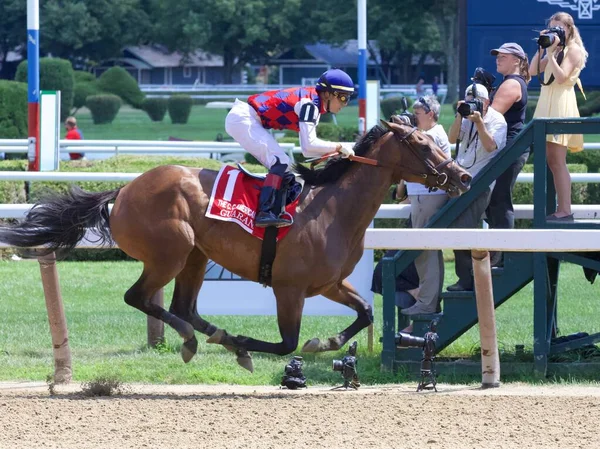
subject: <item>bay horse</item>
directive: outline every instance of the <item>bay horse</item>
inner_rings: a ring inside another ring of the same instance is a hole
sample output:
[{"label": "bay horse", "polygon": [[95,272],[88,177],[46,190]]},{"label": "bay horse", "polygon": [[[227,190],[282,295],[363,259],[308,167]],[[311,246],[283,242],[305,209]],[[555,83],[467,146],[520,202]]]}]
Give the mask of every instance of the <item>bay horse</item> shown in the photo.
[{"label": "bay horse", "polygon": [[[236,353],[238,364],[253,372],[250,351],[287,355],[297,348],[305,298],[321,294],[331,300],[355,309],[357,319],[340,333],[324,341],[314,337],[304,345],[303,350],[309,352],[337,350],[373,321],[372,308],[345,279],[353,270],[362,255],[365,233],[393,183],[403,180],[445,190],[454,197],[468,190],[471,176],[445,155],[430,137],[410,126],[382,121],[383,126],[375,126],[355,146],[356,155],[371,159],[373,166],[335,157],[319,170],[297,165],[293,168],[304,180],[294,224],[286,237],[277,243],[277,253],[272,270],[272,287],[276,297],[277,319],[282,341],[274,343],[243,336],[234,336],[206,321],[195,310],[208,259],[245,279],[257,281],[262,242],[236,224],[207,218],[205,214],[216,177],[217,171],[172,165],[160,166],[146,172],[122,188],[92,194],[73,186],[69,193],[44,199],[33,206],[23,221],[16,225],[0,228],[0,241],[19,247],[45,246],[46,253],[58,250],[65,252],[74,248],[89,228],[94,229],[104,243],[113,239],[125,253],[143,263],[143,273],[123,297],[127,304],[172,326],[184,340],[181,351],[183,360],[187,363],[197,352],[196,330],[208,336],[208,342],[220,344]],[[175,278],[173,298],[168,311],[150,302],[151,296]],[[114,206],[109,214],[108,203],[113,201]]]}]

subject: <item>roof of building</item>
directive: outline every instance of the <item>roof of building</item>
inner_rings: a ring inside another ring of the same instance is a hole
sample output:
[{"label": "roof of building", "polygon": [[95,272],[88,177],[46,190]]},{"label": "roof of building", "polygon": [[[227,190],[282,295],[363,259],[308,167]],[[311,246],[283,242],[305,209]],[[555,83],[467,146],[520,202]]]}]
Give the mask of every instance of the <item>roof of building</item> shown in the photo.
[{"label": "roof of building", "polygon": [[181,52],[169,52],[166,47],[159,45],[148,45],[146,46],[129,46],[124,49],[124,53],[126,57],[138,59],[145,63],[152,68],[173,67],[187,66],[192,67],[219,67],[223,66],[223,57],[208,53],[198,49],[186,57]]}]

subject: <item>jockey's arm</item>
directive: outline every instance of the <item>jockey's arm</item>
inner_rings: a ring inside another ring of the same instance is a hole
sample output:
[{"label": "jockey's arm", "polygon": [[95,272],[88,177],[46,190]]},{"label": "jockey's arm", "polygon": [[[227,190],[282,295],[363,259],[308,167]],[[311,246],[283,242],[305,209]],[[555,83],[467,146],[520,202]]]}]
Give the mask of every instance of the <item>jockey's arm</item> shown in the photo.
[{"label": "jockey's arm", "polygon": [[319,109],[310,99],[304,98],[295,105],[294,110],[299,118],[299,137],[302,154],[306,157],[311,157],[318,156],[340,150],[341,144],[323,140],[317,137],[316,129],[320,116]]}]

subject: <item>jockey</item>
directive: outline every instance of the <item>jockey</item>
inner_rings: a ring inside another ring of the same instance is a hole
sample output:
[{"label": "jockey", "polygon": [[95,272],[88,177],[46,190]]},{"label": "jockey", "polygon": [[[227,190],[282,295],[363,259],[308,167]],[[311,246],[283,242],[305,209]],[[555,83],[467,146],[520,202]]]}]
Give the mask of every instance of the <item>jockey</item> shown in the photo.
[{"label": "jockey", "polygon": [[237,99],[226,118],[225,129],[242,147],[269,169],[259,197],[259,210],[255,220],[255,226],[260,227],[276,226],[281,227],[292,225],[292,221],[284,211],[285,202],[282,181],[291,161],[288,156],[281,148],[268,129],[288,129],[298,132],[303,155],[309,157],[318,156],[337,151],[345,158],[355,154],[352,148],[348,148],[339,143],[325,141],[317,137],[316,130],[321,115],[327,112],[336,113],[346,106],[354,91],[354,83],[348,74],[338,69],[330,69],[323,73],[318,80],[315,87],[299,87],[270,91],[250,96],[247,103]]}]

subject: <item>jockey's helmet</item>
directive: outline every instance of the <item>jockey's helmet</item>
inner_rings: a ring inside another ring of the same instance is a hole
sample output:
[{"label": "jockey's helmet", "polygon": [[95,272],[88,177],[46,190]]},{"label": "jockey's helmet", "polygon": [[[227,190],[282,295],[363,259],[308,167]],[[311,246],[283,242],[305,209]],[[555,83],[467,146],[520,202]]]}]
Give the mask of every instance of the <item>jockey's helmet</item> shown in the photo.
[{"label": "jockey's helmet", "polygon": [[319,92],[328,91],[334,93],[345,94],[351,97],[354,92],[354,82],[350,76],[342,70],[334,68],[328,70],[321,75],[317,81],[316,86],[316,90]]}]

